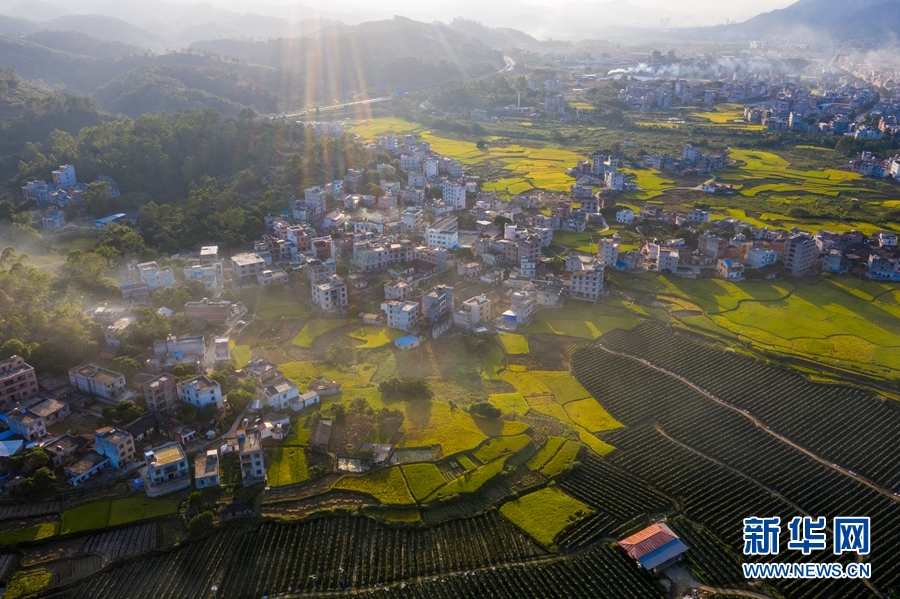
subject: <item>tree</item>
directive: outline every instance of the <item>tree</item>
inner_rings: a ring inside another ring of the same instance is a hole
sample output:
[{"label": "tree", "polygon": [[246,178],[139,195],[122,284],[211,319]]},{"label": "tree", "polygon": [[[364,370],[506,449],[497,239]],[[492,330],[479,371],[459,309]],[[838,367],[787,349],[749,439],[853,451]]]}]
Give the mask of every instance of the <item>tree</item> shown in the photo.
[{"label": "tree", "polygon": [[493,221],[493,225],[497,227],[503,228],[507,224],[511,224],[512,222],[511,220],[498,214],[494,217]]},{"label": "tree", "polygon": [[487,145],[485,141],[481,139],[479,139],[476,143],[476,148],[484,152],[487,147]]},{"label": "tree", "polygon": [[501,410],[488,402],[479,402],[471,405],[469,408],[469,413],[475,416],[494,419],[500,418],[502,414]]},{"label": "tree", "polygon": [[253,399],[253,394],[243,389],[235,389],[228,393],[227,398],[229,404],[236,413],[244,411]]},{"label": "tree", "polygon": [[353,399],[349,404],[349,411],[353,412],[364,413],[369,413],[372,409],[368,401],[365,397],[360,396]]},{"label": "tree", "polygon": [[394,377],[379,383],[378,388],[384,394],[390,396],[401,396],[409,398],[420,398],[429,399],[434,395],[427,380],[410,377],[406,377],[398,378]]},{"label": "tree", "polygon": [[100,218],[108,215],[112,212],[110,204],[109,189],[109,183],[105,181],[101,182],[93,182],[89,184],[83,195],[85,208],[90,214],[96,218]]},{"label": "tree", "polygon": [[216,527],[216,523],[215,518],[212,512],[202,512],[191,520],[188,526],[188,536],[192,538],[197,538],[212,532]]},{"label": "tree", "polygon": [[24,494],[30,497],[37,497],[52,494],[55,490],[57,479],[54,473],[48,467],[41,467],[34,472],[33,476],[27,480],[23,489]]},{"label": "tree", "polygon": [[28,361],[31,352],[31,348],[18,339],[10,339],[0,346],[0,359],[5,359],[15,355],[19,356]]},{"label": "tree", "polygon": [[141,368],[139,363],[132,358],[125,356],[120,356],[113,359],[110,364],[111,369],[124,375],[127,380],[131,380],[137,372],[139,372]]}]

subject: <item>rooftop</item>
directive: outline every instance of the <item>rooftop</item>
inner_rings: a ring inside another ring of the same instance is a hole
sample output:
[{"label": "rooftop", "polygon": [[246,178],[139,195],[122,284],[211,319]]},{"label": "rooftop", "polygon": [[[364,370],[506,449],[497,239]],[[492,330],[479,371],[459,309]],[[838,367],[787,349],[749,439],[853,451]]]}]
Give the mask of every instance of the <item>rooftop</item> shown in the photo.
[{"label": "rooftop", "polygon": [[665,523],[656,523],[620,541],[619,545],[627,552],[644,568],[650,570],[689,549]]},{"label": "rooftop", "polygon": [[132,436],[126,431],[109,427],[106,428],[95,430],[95,439],[99,438],[105,441],[113,444],[117,444]]},{"label": "rooftop", "polygon": [[195,459],[195,479],[218,476],[219,472],[218,450],[212,449],[203,454],[198,455]]},{"label": "rooftop", "polygon": [[184,459],[185,455],[179,443],[172,442],[145,452],[145,457],[148,458],[152,467],[158,467],[172,464]]},{"label": "rooftop", "polygon": [[107,457],[99,455],[95,453],[90,453],[72,464],[66,467],[65,470],[75,475],[81,475],[104,463],[110,461]]},{"label": "rooftop", "polygon": [[237,430],[239,452],[243,453],[261,450],[261,438],[258,431],[251,429]]}]

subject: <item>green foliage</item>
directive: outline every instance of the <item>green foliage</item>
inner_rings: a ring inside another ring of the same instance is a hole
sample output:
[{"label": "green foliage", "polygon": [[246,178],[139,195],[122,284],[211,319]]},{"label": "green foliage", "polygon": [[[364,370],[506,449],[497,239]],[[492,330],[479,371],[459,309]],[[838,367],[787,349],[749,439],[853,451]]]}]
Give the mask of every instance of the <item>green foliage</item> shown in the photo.
[{"label": "green foliage", "polygon": [[131,380],[137,372],[141,370],[140,364],[132,358],[125,356],[120,356],[113,359],[110,364],[110,369],[111,369],[124,375],[127,380]]},{"label": "green foliage", "polygon": [[106,527],[109,521],[111,501],[105,501],[93,502],[65,510],[62,515],[61,522],[60,534],[68,534],[101,529]]},{"label": "green foliage", "polygon": [[59,534],[60,527],[60,523],[56,522],[51,522],[30,527],[0,532],[0,546],[13,546],[21,543],[37,541],[53,537]]},{"label": "green foliage", "polygon": [[493,405],[489,402],[476,402],[478,403],[471,404],[468,409],[469,413],[475,416],[486,418],[499,419],[502,415],[501,410]]},{"label": "green foliage", "polygon": [[113,406],[104,406],[102,412],[104,419],[113,422],[130,422],[136,419],[141,415],[141,411],[133,401],[129,400],[125,400]]},{"label": "green foliage", "polygon": [[33,447],[19,454],[8,457],[4,459],[7,467],[21,471],[24,476],[31,476],[36,470],[45,466],[49,463],[50,458],[46,451],[39,447]]},{"label": "green foliage", "polygon": [[405,377],[399,378],[393,377],[379,383],[378,389],[387,396],[414,399],[430,399],[434,394],[427,380],[411,377]]},{"label": "green foliage", "polygon": [[188,536],[191,538],[199,538],[214,531],[218,524],[213,513],[208,511],[205,511],[193,518],[188,525]]},{"label": "green foliage", "polygon": [[244,411],[253,399],[253,395],[250,393],[242,389],[236,389],[229,392],[227,396],[228,403],[235,412],[240,412]]},{"label": "green foliage", "polygon": [[36,569],[24,571],[19,571],[14,574],[7,585],[4,597],[11,599],[18,599],[18,598],[32,595],[42,590],[50,585],[52,574],[43,568],[36,568]]},{"label": "green foliage", "polygon": [[276,448],[268,468],[268,482],[271,487],[277,487],[304,482],[310,478],[305,451],[303,447],[285,446]]},{"label": "green foliage", "polygon": [[514,500],[505,504],[500,511],[503,516],[530,535],[540,544],[549,549],[557,535],[570,525],[582,519],[593,511],[589,506],[567,495],[556,487],[548,487]]}]

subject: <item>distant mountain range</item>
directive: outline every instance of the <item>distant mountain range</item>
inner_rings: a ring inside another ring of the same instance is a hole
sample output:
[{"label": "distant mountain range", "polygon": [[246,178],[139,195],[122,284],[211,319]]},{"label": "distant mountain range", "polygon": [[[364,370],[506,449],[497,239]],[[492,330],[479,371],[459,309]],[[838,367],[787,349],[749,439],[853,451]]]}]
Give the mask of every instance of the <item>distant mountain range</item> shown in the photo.
[{"label": "distant mountain range", "polygon": [[786,8],[764,13],[742,23],[721,28],[725,32],[732,31],[762,37],[798,35],[805,38],[814,37],[828,37],[839,40],[868,38],[890,40],[896,40],[900,35],[900,4],[895,0],[800,0]]}]

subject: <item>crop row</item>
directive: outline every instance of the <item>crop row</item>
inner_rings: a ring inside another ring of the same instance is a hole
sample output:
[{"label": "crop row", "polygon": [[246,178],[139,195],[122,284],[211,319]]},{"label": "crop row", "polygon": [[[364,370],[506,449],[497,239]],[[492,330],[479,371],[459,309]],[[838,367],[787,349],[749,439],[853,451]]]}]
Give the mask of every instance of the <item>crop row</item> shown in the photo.
[{"label": "crop row", "polygon": [[95,553],[103,554],[106,561],[155,549],[158,541],[157,530],[157,524],[154,522],[142,525],[104,532],[90,536],[85,542],[82,550],[84,554]]},{"label": "crop row", "polygon": [[648,514],[658,512],[671,506],[671,500],[627,473],[614,466],[608,461],[588,452],[583,459],[580,466],[560,483],[560,488],[576,498],[590,505],[599,511],[608,514],[614,521],[621,522],[629,520],[641,514]]},{"label": "crop row", "polygon": [[212,581],[222,562],[231,553],[237,533],[232,529],[223,531],[206,539],[184,545],[178,550],[109,569],[78,584],[68,588],[48,591],[40,596],[54,599],[182,599],[186,597],[205,597]]},{"label": "crop row", "polygon": [[333,517],[292,524],[263,523],[258,531],[246,534],[234,551],[234,565],[223,580],[222,595],[233,598],[259,596],[296,590],[312,591],[314,586],[318,589],[369,586],[451,571],[465,570],[525,559],[538,555],[542,551],[524,534],[493,511],[481,516],[456,520],[434,528],[418,531],[390,528],[363,517]]},{"label": "crop row", "polygon": [[[618,466],[651,483],[663,492],[676,497],[688,518],[702,525],[736,553],[742,551],[742,518],[755,515],[779,516],[783,523],[800,514],[792,506],[742,475],[699,455],[668,439],[649,424],[620,433],[615,440],[618,450],[609,458]],[[844,581],[828,581],[822,584],[805,581],[791,586],[791,592],[784,594],[794,599],[817,599],[821,597],[869,597],[868,591],[861,584]],[[706,571],[719,567],[719,556],[711,563],[704,556],[704,548],[690,554]],[[801,553],[783,553],[772,557],[767,561],[803,561]],[[782,546],[786,541],[786,534],[783,530]],[[712,538],[704,541],[712,544]],[[877,573],[873,564],[873,575]],[[818,557],[812,554],[809,559]]]},{"label": "crop row", "polygon": [[852,387],[814,383],[797,373],[772,366],[750,357],[698,344],[675,335],[657,323],[647,323],[626,334],[616,331],[604,337],[604,344],[616,350],[641,357],[663,368],[676,373],[731,404],[748,410],[774,430],[818,454],[894,489],[900,490],[900,462],[895,458],[900,452],[900,410],[897,405],[868,391]]},{"label": "crop row", "polygon": [[604,543],[577,557],[537,565],[517,564],[435,577],[431,579],[381,589],[377,596],[393,599],[542,599],[546,598],[595,599],[660,599],[664,596],[654,578],[636,567],[622,550]]}]

